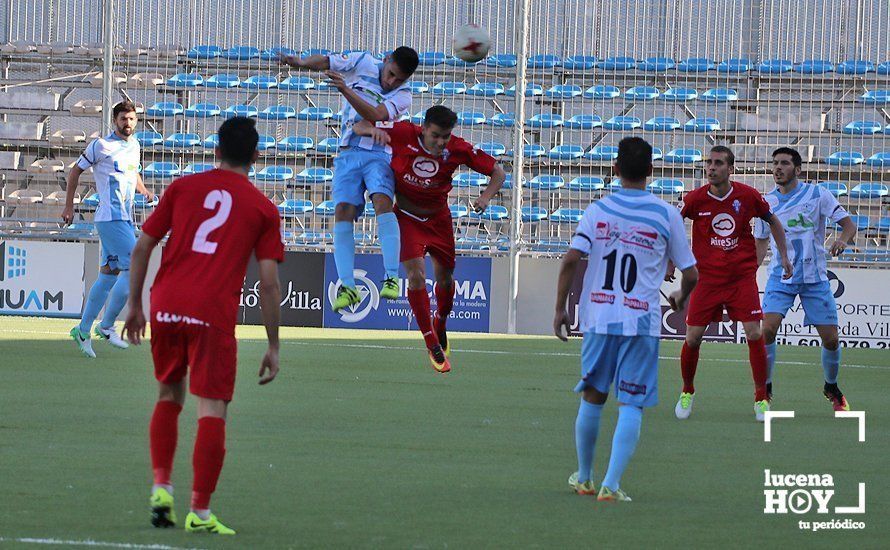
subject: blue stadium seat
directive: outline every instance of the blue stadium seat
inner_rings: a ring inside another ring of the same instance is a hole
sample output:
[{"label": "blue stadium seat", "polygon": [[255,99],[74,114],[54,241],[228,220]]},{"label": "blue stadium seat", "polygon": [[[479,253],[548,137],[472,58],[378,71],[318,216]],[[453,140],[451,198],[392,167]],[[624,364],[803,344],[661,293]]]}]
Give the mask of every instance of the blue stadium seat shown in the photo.
[{"label": "blue stadium seat", "polygon": [[200,45],[192,48],[187,52],[187,57],[191,59],[208,59],[220,57],[225,53],[221,47],[214,45]]},{"label": "blue stadium seat", "polygon": [[300,120],[319,121],[333,118],[334,114],[331,108],[324,107],[306,107],[297,114],[297,118]]},{"label": "blue stadium seat", "polygon": [[[354,240],[356,245],[361,246],[374,246],[377,244],[375,242],[376,238],[373,234],[364,232],[355,232],[354,235]],[[364,215],[368,217],[372,217],[372,214],[367,213],[367,210],[365,210]]]},{"label": "blue stadium seat", "polygon": [[581,130],[588,130],[602,126],[602,119],[599,115],[589,114],[579,114],[571,117],[565,124],[566,128]]},{"label": "blue stadium seat", "polygon": [[648,57],[637,65],[637,69],[648,72],[664,72],[676,68],[676,63],[674,59],[669,57]]},{"label": "blue stadium seat", "polygon": [[564,124],[564,120],[561,115],[549,113],[541,113],[533,116],[526,121],[526,126],[533,128],[552,128],[561,126]]},{"label": "blue stadium seat", "polygon": [[549,216],[550,221],[557,223],[562,223],[577,224],[580,220],[583,214],[583,210],[574,208],[559,208]]},{"label": "blue stadium seat", "polygon": [[859,75],[871,72],[875,72],[875,66],[873,62],[862,60],[845,60],[837,65],[835,69],[838,74],[854,74]]},{"label": "blue stadium seat", "polygon": [[258,48],[251,46],[233,46],[224,52],[223,57],[232,60],[247,60],[257,58],[259,57],[261,52]]},{"label": "blue stadium seat", "polygon": [[[884,217],[880,218],[877,223],[872,228],[880,233],[886,233],[890,232],[890,217]],[[890,254],[889,250],[882,251],[886,254]],[[883,261],[889,261],[890,258],[888,258]]]},{"label": "blue stadium seat", "polygon": [[653,147],[652,150],[652,160],[654,161],[661,160],[663,157],[663,153],[661,149],[657,147]]},{"label": "blue stadium seat", "polygon": [[663,161],[667,163],[676,164],[689,164],[701,161],[703,157],[701,150],[690,148],[678,148],[671,151],[664,156]]},{"label": "blue stadium seat", "polygon": [[503,206],[489,204],[483,212],[479,213],[472,211],[469,214],[469,218],[478,220],[493,221],[497,222],[506,220],[509,217],[507,208]]},{"label": "blue stadium seat", "polygon": [[[541,96],[545,93],[543,87],[539,84],[530,82],[526,86],[525,97],[534,97]],[[506,91],[506,95],[510,97],[515,97],[516,89],[516,85],[509,87]]]},{"label": "blue stadium seat", "polygon": [[547,219],[548,215],[548,211],[541,207],[522,206],[521,211],[521,220],[526,223],[533,223],[542,221]]},{"label": "blue stadium seat", "polygon": [[515,117],[513,113],[498,113],[488,119],[487,122],[489,125],[503,127],[512,127],[515,123]]},{"label": "blue stadium seat", "polygon": [[426,82],[417,80],[412,80],[408,82],[408,86],[412,94],[417,94],[426,93],[430,91],[430,86]]},{"label": "blue stadium seat", "polygon": [[160,133],[153,131],[138,131],[134,135],[141,147],[150,147],[163,143],[163,137]]},{"label": "blue stadium seat", "polygon": [[482,61],[473,62],[469,62],[453,56],[450,56],[446,59],[445,64],[451,66],[468,68],[466,67],[472,67],[479,64]]},{"label": "blue stadium seat", "polygon": [[849,196],[852,199],[881,199],[887,196],[890,192],[887,185],[880,183],[862,183],[857,185],[850,191]]},{"label": "blue stadium seat", "polygon": [[467,92],[468,95],[484,97],[493,97],[505,94],[506,90],[503,84],[495,82],[482,82],[476,84],[469,88]]},{"label": "blue stadium seat", "polygon": [[240,86],[247,89],[260,90],[265,90],[275,88],[277,87],[279,83],[276,77],[268,75],[252,75],[241,82]]},{"label": "blue stadium seat", "polygon": [[671,88],[664,91],[659,97],[662,101],[675,102],[682,102],[694,100],[698,97],[698,93],[695,89],[689,88]]},{"label": "blue stadium seat", "polygon": [[458,117],[458,124],[463,125],[478,125],[483,124],[487,121],[484,112],[472,111],[462,111],[457,113]]},{"label": "blue stadium seat", "polygon": [[750,59],[746,58],[732,58],[720,62],[717,68],[718,72],[723,73],[728,73],[733,74],[742,73],[750,71],[752,63]]},{"label": "blue stadium seat", "polygon": [[582,87],[575,85],[554,85],[545,92],[546,97],[557,99],[571,99],[582,95]]},{"label": "blue stadium seat", "polygon": [[485,142],[477,144],[477,146],[480,150],[490,155],[495,157],[500,156],[506,154],[507,150],[506,146],[502,143],[498,142]]},{"label": "blue stadium seat", "polygon": [[311,49],[305,50],[300,53],[301,57],[307,57],[317,55],[328,56],[332,54],[332,50],[325,48],[309,48]]},{"label": "blue stadium seat", "polygon": [[257,115],[260,119],[273,120],[283,120],[296,117],[297,115],[296,111],[293,107],[281,105],[267,107]]},{"label": "blue stadium seat", "polygon": [[610,130],[632,130],[641,126],[641,121],[638,117],[622,115],[624,116],[615,116],[603,123],[603,128]]},{"label": "blue stadium seat", "polygon": [[260,134],[258,139],[257,150],[264,151],[275,147],[277,143],[274,137],[270,135]]},{"label": "blue stadium seat", "polygon": [[322,168],[306,168],[296,175],[296,181],[300,183],[313,184],[324,183],[332,181],[334,176],[332,169]]},{"label": "blue stadium seat", "polygon": [[81,201],[80,206],[82,210],[95,210],[99,205],[99,193],[93,193],[93,194],[85,198]]},{"label": "blue stadium seat", "polygon": [[426,51],[421,53],[418,55],[420,66],[435,66],[444,64],[448,56],[444,52],[432,51]]},{"label": "blue stadium seat", "polygon": [[712,88],[707,90],[700,96],[700,100],[711,102],[722,102],[737,101],[739,98],[739,94],[735,89],[725,88]]},{"label": "blue stadium seat", "polygon": [[[332,238],[330,233],[326,232],[315,232],[309,231],[297,235],[293,235],[293,243],[299,245],[314,245],[331,242]],[[316,211],[319,209],[316,206]]]},{"label": "blue stadium seat", "polygon": [[316,214],[322,216],[329,217],[334,215],[335,207],[336,206],[333,200],[326,200],[316,205],[314,210]]},{"label": "blue stadium seat", "polygon": [[845,126],[842,131],[844,134],[861,135],[871,135],[881,133],[883,129],[883,125],[879,122],[875,121],[853,121]]},{"label": "blue stadium seat", "polygon": [[463,172],[455,175],[452,180],[453,187],[464,188],[469,188],[484,187],[487,183],[488,179],[484,175],[473,172]]},{"label": "blue stadium seat", "polygon": [[143,177],[154,179],[179,176],[181,172],[179,165],[177,163],[169,162],[152,162],[145,167],[142,172]]},{"label": "blue stadium seat", "polygon": [[516,66],[518,62],[515,54],[497,54],[488,56],[485,61],[487,66],[499,68],[511,68]]},{"label": "blue stadium seat", "polygon": [[872,224],[869,216],[865,215],[851,215],[850,217],[856,226],[858,231],[865,231],[872,228]]},{"label": "blue stadium seat", "polygon": [[779,74],[793,71],[794,64],[788,59],[770,59],[768,60],[764,60],[759,63],[757,67],[758,72],[769,74]]},{"label": "blue stadium seat", "polygon": [[147,115],[153,117],[170,117],[183,114],[184,112],[183,106],[179,103],[175,102],[157,102],[145,111]]},{"label": "blue stadium seat", "polygon": [[459,219],[467,217],[469,214],[469,206],[462,204],[458,204],[454,205],[450,205],[449,208],[451,215],[453,219]]},{"label": "blue stadium seat", "polygon": [[858,152],[846,151],[840,151],[830,154],[825,160],[826,163],[830,165],[843,166],[851,166],[860,164],[864,162],[864,156]]},{"label": "blue stadium seat", "polygon": [[558,56],[550,54],[541,54],[532,56],[527,59],[527,67],[533,69],[552,69],[562,65],[562,59]]},{"label": "blue stadium seat", "polygon": [[218,146],[219,142],[218,134],[214,133],[206,137],[202,143],[202,146],[205,148],[212,149]]},{"label": "blue stadium seat", "polygon": [[314,142],[310,137],[296,136],[287,136],[279,141],[276,145],[276,148],[281,151],[292,152],[301,152],[309,150],[314,147]]},{"label": "blue stadium seat", "polygon": [[[79,237],[86,236],[90,236],[97,232],[93,223],[81,222],[76,222],[67,226],[64,230],[68,233],[75,233]],[[87,209],[95,210],[98,205],[98,195],[96,195],[96,204],[90,208],[83,208],[83,201],[81,204],[81,208],[86,210]]]},{"label": "blue stadium seat", "polygon": [[578,70],[580,71],[593,69],[596,65],[598,59],[594,56],[582,55],[574,55],[566,58],[563,62],[563,68],[566,70]]},{"label": "blue stadium seat", "polygon": [[225,74],[217,74],[210,77],[204,82],[204,87],[215,88],[232,88],[240,86],[240,79],[237,75],[224,73]]},{"label": "blue stadium seat", "polygon": [[255,177],[257,181],[274,182],[280,182],[289,180],[294,177],[294,171],[292,168],[285,166],[271,165],[273,166],[266,166],[257,173]]},{"label": "blue stadium seat", "polygon": [[296,56],[299,52],[291,48],[280,46],[264,49],[260,54],[260,58],[264,60],[277,61],[281,54],[289,56]]},{"label": "blue stadium seat", "polygon": [[684,131],[689,132],[713,132],[721,129],[719,120],[711,117],[702,117],[698,118],[694,118],[688,121],[684,125]]},{"label": "blue stadium seat", "polygon": [[824,181],[818,183],[819,186],[827,190],[832,193],[836,197],[840,197],[848,194],[848,190],[847,186],[844,182],[836,181]]},{"label": "blue stadium seat", "polygon": [[167,79],[167,85],[176,88],[195,88],[204,84],[204,80],[202,76],[196,73],[179,73]]},{"label": "blue stadium seat", "polygon": [[198,103],[185,109],[184,113],[186,116],[198,118],[212,118],[221,115],[222,111],[219,105],[212,103]]},{"label": "blue stadium seat", "polygon": [[528,144],[523,146],[523,153],[525,158],[530,159],[538,158],[546,156],[546,150],[542,145],[538,144]]},{"label": "blue stadium seat", "polygon": [[312,78],[303,76],[289,76],[280,82],[278,86],[280,89],[305,91],[310,90],[315,88],[315,82]]},{"label": "blue stadium seat", "polygon": [[583,155],[585,148],[579,145],[567,144],[555,146],[548,152],[548,158],[555,160],[573,160],[580,159]]},{"label": "blue stadium seat", "polygon": [[568,250],[570,243],[569,241],[556,238],[545,238],[529,244],[528,250],[533,252],[552,253],[561,253]]},{"label": "blue stadium seat", "polygon": [[868,166],[877,167],[890,167],[890,153],[886,152],[879,152],[869,157],[865,162]]},{"label": "blue stadium seat", "polygon": [[322,140],[317,144],[316,149],[319,153],[328,154],[336,154],[339,150],[339,142],[338,138],[333,137],[329,137]]},{"label": "blue stadium seat", "polygon": [[482,237],[461,237],[455,240],[455,249],[461,251],[487,251],[491,248],[489,239]]},{"label": "blue stadium seat", "polygon": [[607,184],[605,188],[608,192],[612,193],[617,192],[621,190],[623,186],[622,186],[620,178],[613,177],[611,181]]},{"label": "blue stadium seat", "polygon": [[684,184],[682,180],[676,179],[659,178],[651,182],[647,187],[649,191],[657,195],[672,195],[684,193]]},{"label": "blue stadium seat", "polygon": [[624,95],[625,100],[632,101],[644,101],[656,99],[660,94],[658,88],[651,86],[636,86],[627,90]]},{"label": "blue stadium seat", "polygon": [[618,87],[611,85],[596,85],[587,89],[583,94],[584,97],[588,99],[612,99],[620,97],[621,93]]},{"label": "blue stadium seat", "polygon": [[233,105],[227,108],[223,111],[222,116],[227,119],[240,116],[241,117],[258,117],[258,107],[251,105],[237,104],[239,105]]},{"label": "blue stadium seat", "polygon": [[374,58],[382,60],[385,58],[389,55],[393,53],[393,50],[384,50],[384,51],[374,54]]},{"label": "blue stadium seat", "polygon": [[535,190],[550,191],[562,188],[565,184],[564,178],[558,175],[539,175],[532,178],[529,182],[527,188]]},{"label": "blue stadium seat", "polygon": [[[513,174],[511,173],[507,173],[505,179],[503,186],[502,184],[502,189],[513,189],[512,178]],[[508,153],[508,154],[512,155],[512,151]],[[525,182],[525,180],[523,177],[522,181]]]},{"label": "blue stadium seat", "polygon": [[618,146],[597,145],[583,154],[583,158],[594,161],[613,161],[617,159],[618,151]]},{"label": "blue stadium seat", "polygon": [[643,129],[647,131],[673,131],[681,127],[679,120],[674,117],[668,117],[660,116],[658,117],[654,117],[646,121],[643,126]]},{"label": "blue stadium seat", "polygon": [[714,63],[710,59],[697,57],[699,58],[689,58],[681,62],[677,65],[677,69],[682,72],[706,72],[714,69],[715,67]]},{"label": "blue stadium seat", "polygon": [[829,61],[819,59],[821,60],[806,60],[797,65],[795,69],[798,72],[802,74],[823,74],[834,71],[834,65]]},{"label": "blue stadium seat", "polygon": [[199,134],[195,133],[174,133],[166,138],[163,143],[164,147],[169,148],[189,148],[198,146],[201,144],[202,140]]},{"label": "blue stadium seat", "polygon": [[141,193],[135,193],[133,202],[133,206],[135,210],[147,210],[157,206],[159,200],[156,195],[152,200],[148,200],[147,196]]},{"label": "blue stadium seat", "polygon": [[597,176],[581,176],[573,178],[567,185],[566,188],[571,191],[588,192],[598,191],[604,189],[605,185],[604,178]]},{"label": "blue stadium seat", "polygon": [[876,73],[882,75],[886,75],[890,74],[890,61],[886,61],[881,63],[877,66]]},{"label": "blue stadium seat", "polygon": [[193,163],[187,165],[182,171],[182,176],[188,175],[192,175],[216,169],[216,167],[214,164],[206,163]]},{"label": "blue stadium seat", "polygon": [[467,87],[465,83],[461,82],[443,81],[432,87],[432,95],[445,95],[447,96],[463,94],[467,92]]},{"label": "blue stadium seat", "polygon": [[312,212],[313,208],[313,204],[309,200],[299,199],[286,199],[278,205],[279,214],[283,217],[287,218],[292,217],[298,217]]},{"label": "blue stadium seat", "polygon": [[882,105],[890,104],[890,90],[884,89],[880,90],[871,90],[866,92],[858,99],[864,103]]},{"label": "blue stadium seat", "polygon": [[621,56],[611,56],[597,63],[598,67],[605,70],[620,71],[625,71],[634,68],[636,65],[636,61],[633,57]]},{"label": "blue stadium seat", "polygon": [[425,118],[425,111],[418,111],[418,112],[410,116],[408,120],[413,124],[420,125],[424,122]]}]

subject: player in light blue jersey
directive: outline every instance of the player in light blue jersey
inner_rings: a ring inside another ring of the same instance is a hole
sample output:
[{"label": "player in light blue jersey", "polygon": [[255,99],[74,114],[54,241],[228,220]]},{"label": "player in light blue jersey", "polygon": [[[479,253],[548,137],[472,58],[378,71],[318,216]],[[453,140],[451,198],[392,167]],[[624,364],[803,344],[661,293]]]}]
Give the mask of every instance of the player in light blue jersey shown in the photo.
[{"label": "player in light blue jersey", "polygon": [[63,222],[70,224],[74,218],[74,198],[81,174],[92,167],[99,203],[94,216],[94,224],[99,235],[101,247],[100,270],[97,280],[90,289],[79,325],[71,329],[70,334],[83,354],[89,357],[96,357],[89,338],[92,326],[100,311],[105,307],[105,314],[100,324],[95,327],[95,334],[117,348],[126,349],[129,345],[114,331],[114,323],[127,301],[129,290],[129,274],[130,256],[136,241],[133,220],[133,202],[136,190],[152,201],[155,197],[145,186],[139,173],[140,155],[139,143],[133,136],[138,122],[135,105],[128,100],[113,106],[114,132],[105,137],[94,140],[86,148],[68,175],[66,200],[62,215]]},{"label": "player in light blue jersey", "polygon": [[758,251],[758,264],[765,258],[767,245],[772,243],[772,260],[768,268],[770,276],[765,289],[762,308],[764,315],[763,331],[766,339],[768,373],[767,390],[772,395],[772,378],[776,352],[776,334],[783,318],[798,296],[805,313],[805,325],[815,326],[822,342],[822,363],[825,381],[823,393],[837,412],[850,410],[846,399],[837,384],[841,353],[839,345],[837,308],[827,275],[827,254],[824,244],[827,223],[838,224],[842,230],[840,235],[830,246],[828,254],[838,256],[854,238],[857,227],[832,193],[820,186],[799,181],[802,161],[800,154],[792,148],[782,147],[773,152],[773,174],[777,187],[765,197],[773,212],[785,228],[788,254],[793,266],[792,278],[782,279],[782,267],[778,263],[775,242],[771,243],[769,231],[760,222],[755,229]]},{"label": "player in light blue jersey", "polygon": [[602,410],[613,382],[619,407],[609,463],[597,500],[631,501],[620,485],[621,477],[633,454],[640,434],[643,408],[657,405],[658,350],[662,316],[659,291],[669,259],[682,271],[681,287],[668,298],[673,309],[682,309],[697,281],[698,274],[679,210],[646,191],[646,180],[652,170],[652,146],[640,138],[624,138],[619,144],[615,172],[621,178],[622,190],[591,204],[584,213],[562,262],[558,280],[554,329],[556,336],[565,341],[570,322],[566,307],[567,298],[580,258],[590,256],[579,300],[580,331],[584,334],[581,352],[581,380],[574,389],[582,395],[574,427],[579,470],[569,478],[569,484],[577,494],[596,494],[592,472],[592,463]]},{"label": "player in light blue jersey", "polygon": [[303,58],[296,56],[282,56],[282,62],[297,68],[323,70],[343,97],[340,151],[334,162],[334,177],[332,195],[335,206],[333,231],[335,264],[341,284],[332,307],[334,311],[359,303],[362,299],[356,288],[354,275],[355,251],[354,222],[363,213],[366,191],[373,203],[378,223],[378,231],[385,272],[379,296],[389,299],[399,298],[398,278],[400,253],[399,225],[393,209],[395,183],[390,165],[391,149],[387,145],[375,143],[371,137],[357,135],[352,127],[362,119],[371,122],[396,120],[410,109],[412,95],[406,82],[417,68],[419,61],[415,50],[402,45],[381,61],[367,52],[310,56]]}]

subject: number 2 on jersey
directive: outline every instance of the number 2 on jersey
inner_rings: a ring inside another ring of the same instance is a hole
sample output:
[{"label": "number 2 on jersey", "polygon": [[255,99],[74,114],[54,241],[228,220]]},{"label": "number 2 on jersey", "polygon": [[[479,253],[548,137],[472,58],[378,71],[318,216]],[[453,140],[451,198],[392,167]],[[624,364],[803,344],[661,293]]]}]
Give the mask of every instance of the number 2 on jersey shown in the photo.
[{"label": "number 2 on jersey", "polygon": [[227,220],[231,212],[232,202],[231,194],[227,191],[223,190],[212,190],[205,198],[203,205],[205,209],[214,210],[218,205],[219,209],[213,216],[202,223],[196,231],[192,246],[192,251],[204,254],[214,254],[217,248],[218,243],[207,240],[208,235],[213,231],[223,225]]}]

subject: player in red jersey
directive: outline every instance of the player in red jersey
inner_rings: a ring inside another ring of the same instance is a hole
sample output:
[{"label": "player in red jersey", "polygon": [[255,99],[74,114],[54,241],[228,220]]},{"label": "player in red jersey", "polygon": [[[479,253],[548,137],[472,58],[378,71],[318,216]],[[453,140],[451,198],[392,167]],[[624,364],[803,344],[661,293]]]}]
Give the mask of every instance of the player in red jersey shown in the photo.
[{"label": "player in red jersey", "polygon": [[[397,214],[401,237],[400,259],[408,277],[408,299],[427,347],[432,365],[438,372],[448,372],[450,368],[446,321],[452,308],[454,292],[455,244],[451,212],[447,201],[455,170],[463,165],[491,178],[489,184],[472,204],[477,213],[484,211],[492,198],[502,187],[507,175],[496,159],[459,137],[451,135],[458,116],[445,106],[433,106],[426,111],[423,126],[418,126],[408,122],[378,122],[376,127],[363,120],[354,126],[355,134],[373,137],[376,142],[388,144],[392,150],[391,166],[395,174]],[[431,316],[430,298],[426,287],[425,256],[428,251],[432,259],[436,282],[434,289],[437,301],[437,311]]]},{"label": "player in red jersey", "polygon": [[[763,421],[765,411],[769,410],[769,399],[766,387],[767,372],[765,347],[761,329],[762,314],[756,278],[757,262],[756,248],[751,227],[752,219],[759,218],[768,223],[779,250],[786,276],[791,276],[792,267],[787,257],[783,225],[772,215],[768,204],[756,189],[730,179],[734,166],[734,154],[726,146],[714,146],[705,162],[708,184],[685,195],[682,215],[692,220],[692,246],[700,274],[699,282],[688,301],[686,339],[681,352],[681,369],[684,385],[674,412],[678,419],[687,419],[691,413],[695,391],[693,382],[703,335],[709,323],[722,321],[724,308],[732,320],[742,322],[746,335],[755,388],[755,419]],[[667,280],[673,280],[673,266],[669,264]]]},{"label": "player in red jersey", "polygon": [[145,334],[146,322],[141,299],[148,261],[155,246],[169,233],[159,270],[150,292],[151,349],[160,392],[150,424],[150,445],[154,482],[151,498],[152,525],[171,528],[176,522],[173,506],[171,473],[177,440],[178,417],[185,400],[187,372],[189,391],[198,398],[198,425],[193,458],[194,476],[191,509],[185,521],[186,531],[235,534],[210,513],[209,503],[223,465],[227,406],[232,398],[236,372],[236,341],[234,332],[239,304],[239,297],[251,252],[259,262],[260,302],[269,345],[259,369],[260,385],[273,381],[279,370],[279,345],[278,334],[280,293],[278,270],[284,251],[277,208],[246,178],[250,167],[257,159],[258,134],[253,119],[240,117],[227,120],[219,127],[216,154],[221,166],[215,170],[176,179],[167,189],[154,213],[146,220],[132,256],[129,313],[123,331],[131,343],[138,345]]}]

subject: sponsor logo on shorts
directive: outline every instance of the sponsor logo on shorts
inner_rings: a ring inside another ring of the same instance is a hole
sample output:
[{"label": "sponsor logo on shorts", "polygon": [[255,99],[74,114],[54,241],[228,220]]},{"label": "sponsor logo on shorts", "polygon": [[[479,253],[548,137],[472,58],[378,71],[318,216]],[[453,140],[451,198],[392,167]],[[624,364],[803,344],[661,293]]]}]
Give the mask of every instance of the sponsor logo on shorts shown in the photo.
[{"label": "sponsor logo on shorts", "polygon": [[644,384],[638,384],[629,382],[624,380],[619,380],[619,391],[621,391],[633,395],[646,395],[647,391],[647,386]]},{"label": "sponsor logo on shorts", "polygon": [[760,309],[755,310],[751,311],[751,314],[761,314],[762,312],[762,310]]},{"label": "sponsor logo on shorts", "polygon": [[210,324],[202,320],[188,316],[168,313],[169,312],[156,312],[155,322],[162,323],[179,323],[181,322],[190,325],[210,326]]},{"label": "sponsor logo on shorts", "polygon": [[597,292],[592,292],[590,298],[592,302],[597,303],[606,303],[613,304],[615,300],[615,295],[605,293]]},{"label": "sponsor logo on shorts", "polygon": [[649,302],[631,298],[624,297],[623,305],[631,309],[648,311],[649,307]]}]

